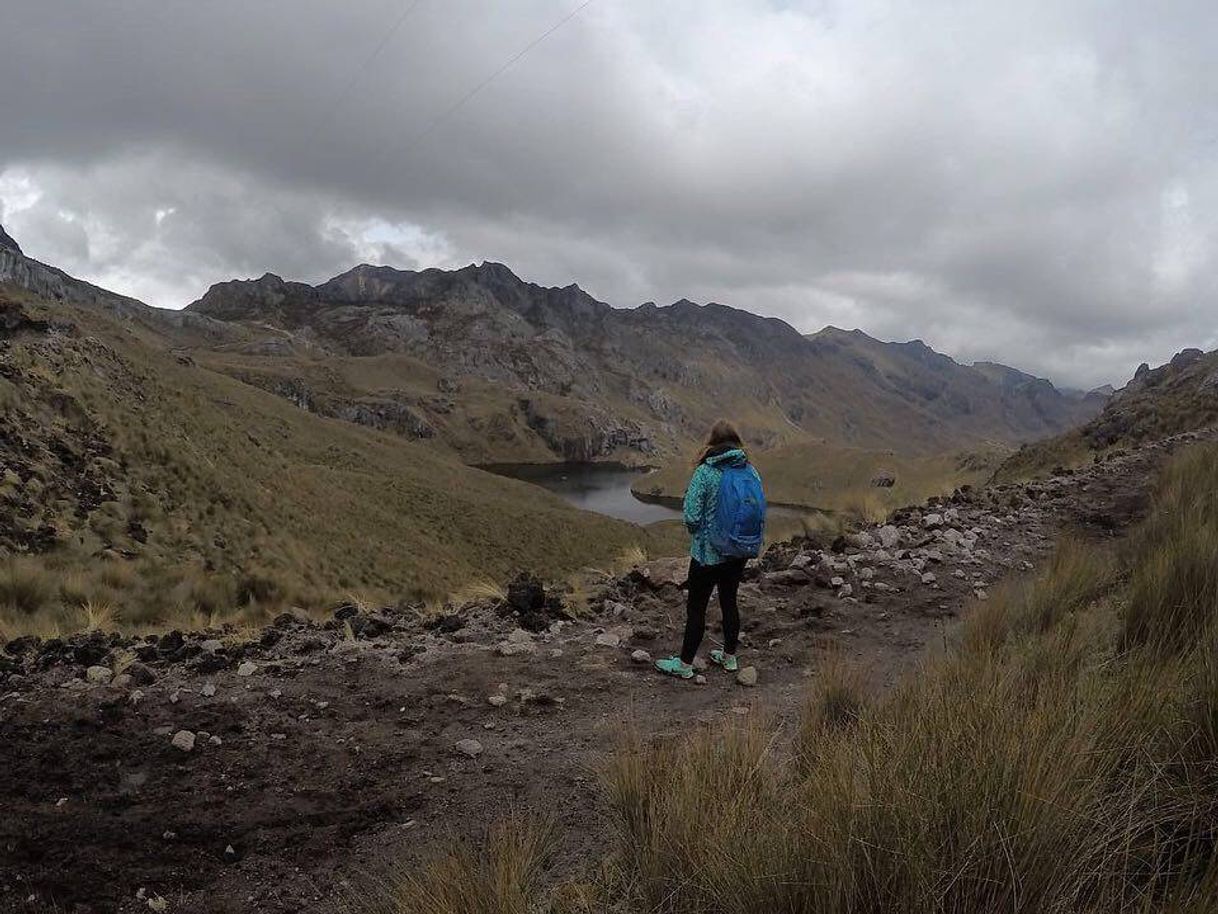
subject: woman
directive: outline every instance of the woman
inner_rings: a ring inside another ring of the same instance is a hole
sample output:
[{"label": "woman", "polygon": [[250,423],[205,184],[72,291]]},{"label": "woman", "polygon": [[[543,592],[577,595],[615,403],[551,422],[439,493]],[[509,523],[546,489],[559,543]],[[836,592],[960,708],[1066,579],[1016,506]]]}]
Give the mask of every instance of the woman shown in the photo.
[{"label": "woman", "polygon": [[657,661],[656,668],[666,674],[689,680],[695,675],[693,662],[705,632],[706,613],[712,590],[717,586],[722,616],[724,641],[722,650],[711,650],[710,660],[731,673],[738,669],[737,652],[740,624],[737,602],[737,592],[749,554],[755,555],[760,543],[761,526],[754,529],[756,545],[751,549],[734,549],[735,555],[724,555],[721,550],[725,538],[715,525],[723,523],[718,510],[725,471],[747,470],[745,482],[761,505],[752,505],[753,512],[760,511],[760,524],[764,526],[764,500],[760,488],[760,477],[748,461],[739,433],[728,421],[718,420],[710,431],[685,495],[684,504],[684,522],[691,535],[691,558],[688,577],[687,617],[681,654]]}]

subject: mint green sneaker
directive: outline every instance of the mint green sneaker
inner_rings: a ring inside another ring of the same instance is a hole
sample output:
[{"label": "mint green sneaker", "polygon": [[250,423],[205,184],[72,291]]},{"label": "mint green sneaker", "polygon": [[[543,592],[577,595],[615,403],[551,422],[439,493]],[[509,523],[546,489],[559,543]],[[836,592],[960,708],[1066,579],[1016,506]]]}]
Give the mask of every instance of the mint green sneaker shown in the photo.
[{"label": "mint green sneaker", "polygon": [[655,665],[656,669],[665,674],[688,680],[694,677],[695,673],[693,666],[684,663],[679,656],[673,656],[662,660],[656,661]]},{"label": "mint green sneaker", "polygon": [[712,662],[722,667],[726,672],[737,672],[739,668],[737,657],[734,654],[730,655],[726,654],[721,650],[716,649],[710,652],[710,658]]}]

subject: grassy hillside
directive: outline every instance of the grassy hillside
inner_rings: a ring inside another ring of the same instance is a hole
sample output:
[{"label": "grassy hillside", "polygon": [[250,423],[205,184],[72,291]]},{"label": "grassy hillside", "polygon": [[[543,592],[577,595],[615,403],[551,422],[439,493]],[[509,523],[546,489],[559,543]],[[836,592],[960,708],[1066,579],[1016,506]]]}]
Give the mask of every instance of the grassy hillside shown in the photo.
[{"label": "grassy hillside", "polygon": [[[1003,455],[997,450],[974,453],[925,457],[904,456],[890,451],[869,450],[822,443],[798,443],[750,453],[765,483],[768,500],[773,502],[812,507],[832,511],[858,514],[876,520],[894,508],[923,502],[932,495],[948,494],[962,484],[978,484],[991,474]],[[634,488],[642,494],[681,498],[692,470],[687,460],[669,463],[653,473],[640,478]],[[878,476],[890,476],[895,482],[890,488],[872,485]]]},{"label": "grassy hillside", "polygon": [[607,771],[606,790],[620,838],[615,859],[589,862],[587,879],[548,890],[538,875],[563,834],[522,820],[497,828],[484,848],[458,850],[404,876],[390,904],[370,903],[365,911],[465,912],[546,910],[561,914],[617,909],[688,914],[791,911],[933,914],[1017,911],[1062,914],[1209,914],[1218,896],[1218,570],[1218,449],[1209,447],[1184,454],[1164,474],[1152,516],[1121,549],[1067,541],[1042,576],[996,593],[972,612],[947,655],[887,698],[868,696],[845,661],[821,671],[794,732],[756,723],[707,729],[659,743],[627,742]]},{"label": "grassy hillside", "polygon": [[680,535],[669,528],[653,531],[579,511],[534,487],[465,467],[450,457],[396,436],[312,415],[282,399],[176,356],[146,327],[62,304],[52,305],[10,291],[1,294],[0,379],[0,496],[6,509],[0,539],[0,634],[39,626],[78,625],[90,615],[110,615],[127,624],[154,624],[234,611],[258,612],[289,604],[316,607],[350,594],[387,599],[426,599],[525,569],[556,577],[635,547],[661,552],[681,549]]},{"label": "grassy hillside", "polygon": [[1131,446],[1218,423],[1218,352],[1205,354],[1197,350],[1184,350],[1169,363],[1152,370],[1143,366],[1132,381],[1109,401],[1099,415],[1076,430],[1022,447],[1000,467],[994,478],[999,482],[1022,480],[1062,467],[1077,466],[1110,450]]}]

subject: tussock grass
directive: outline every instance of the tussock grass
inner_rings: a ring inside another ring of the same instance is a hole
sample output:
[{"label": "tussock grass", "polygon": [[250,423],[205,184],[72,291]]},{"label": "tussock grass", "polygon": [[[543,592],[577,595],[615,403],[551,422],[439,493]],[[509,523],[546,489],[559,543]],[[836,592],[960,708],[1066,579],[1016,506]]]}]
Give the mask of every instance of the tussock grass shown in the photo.
[{"label": "tussock grass", "polygon": [[1218,616],[1218,575],[1214,574],[1218,558],[1218,448],[1192,448],[1170,464],[1156,489],[1153,513],[1130,545],[1129,554],[1137,558],[1125,620],[1124,641],[1127,645],[1145,644],[1163,653],[1177,653],[1189,649]]},{"label": "tussock grass", "polygon": [[[621,824],[624,852],[640,876],[640,905],[652,911],[981,912],[1205,911],[1200,888],[1213,885],[1218,814],[1218,605],[1207,601],[1218,580],[1218,562],[1198,562],[1218,524],[1212,493],[1218,492],[1218,454],[1209,449],[1184,456],[1165,475],[1156,509],[1122,563],[1105,550],[1066,541],[1039,577],[996,593],[962,628],[956,649],[880,704],[865,702],[838,665],[821,675],[798,733],[795,767],[774,751],[766,730],[699,734],[687,747],[628,751],[610,770],[611,800]],[[750,807],[738,822],[719,817],[725,783],[746,792]],[[1127,584],[1118,572],[1121,563],[1132,569]]]},{"label": "tussock grass", "polygon": [[[379,604],[444,600],[475,578],[505,582],[523,570],[554,580],[632,548],[678,552],[685,542],[677,524],[654,530],[583,512],[536,487],[467,467],[444,449],[308,413],[280,397],[172,356],[159,336],[135,324],[120,326],[98,311],[30,302],[31,312],[74,322],[81,330],[50,349],[35,337],[13,341],[9,356],[21,369],[7,422],[36,445],[0,473],[0,493],[17,507],[17,532],[54,531],[42,554],[22,563],[17,581],[0,557],[0,610],[9,628],[42,629],[48,618],[70,630],[86,602],[113,605],[116,625],[131,630],[184,626],[197,617],[265,617],[292,605],[319,612],[352,590]],[[95,446],[87,468],[65,463],[57,454],[86,436]],[[81,504],[79,474],[104,484],[105,501]],[[423,387],[434,393],[434,377]]]},{"label": "tussock grass", "polygon": [[491,826],[483,843],[476,847],[466,843],[454,843],[420,866],[412,863],[392,872],[386,882],[372,891],[369,897],[351,899],[349,910],[377,914],[533,914],[537,909],[544,867],[555,850],[556,831],[547,823],[514,818]]},{"label": "tussock grass", "polygon": [[53,579],[34,559],[26,557],[11,557],[6,560],[0,560],[0,608],[14,614],[34,615],[50,603],[56,594]]}]

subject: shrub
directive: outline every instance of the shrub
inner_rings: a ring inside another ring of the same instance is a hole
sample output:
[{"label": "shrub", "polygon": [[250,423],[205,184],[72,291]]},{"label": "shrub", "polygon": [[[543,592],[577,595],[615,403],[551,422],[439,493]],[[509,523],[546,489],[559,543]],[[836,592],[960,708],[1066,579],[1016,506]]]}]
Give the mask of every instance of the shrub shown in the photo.
[{"label": "shrub", "polygon": [[13,557],[0,564],[0,606],[21,614],[32,615],[40,611],[51,602],[55,594],[54,585],[48,573],[32,559]]},{"label": "shrub", "polygon": [[391,871],[384,884],[373,888],[366,897],[352,898],[347,906],[353,910],[378,914],[531,914],[536,911],[540,895],[543,868],[555,849],[555,831],[549,824],[514,818],[492,826],[482,844],[475,848],[466,843],[454,843],[421,867],[412,863]]}]

